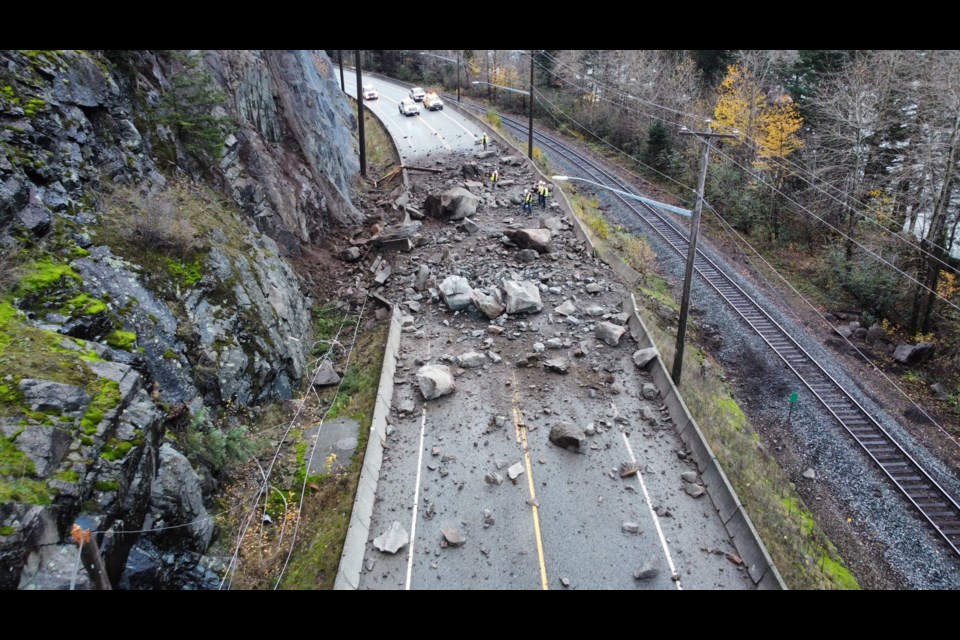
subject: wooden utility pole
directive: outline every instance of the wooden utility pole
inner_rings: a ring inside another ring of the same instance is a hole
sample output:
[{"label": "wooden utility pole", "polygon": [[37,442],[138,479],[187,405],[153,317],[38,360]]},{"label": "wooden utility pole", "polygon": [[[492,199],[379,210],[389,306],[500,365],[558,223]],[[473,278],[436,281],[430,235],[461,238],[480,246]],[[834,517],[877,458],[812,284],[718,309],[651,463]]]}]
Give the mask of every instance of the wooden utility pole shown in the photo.
[{"label": "wooden utility pole", "polygon": [[732,134],[712,133],[708,122],[707,132],[695,132],[684,129],[680,130],[681,135],[694,135],[701,141],[702,145],[700,173],[698,178],[697,197],[692,217],[688,253],[684,279],[676,346],[671,376],[675,385],[679,387],[681,378],[687,320],[689,311],[690,293],[695,261],[706,178],[708,166],[710,145],[709,140],[713,138],[735,138]]},{"label": "wooden utility pole", "polygon": [[75,523],[71,531],[71,536],[80,548],[81,561],[96,590],[112,590],[112,588],[95,539],[92,535],[90,530],[85,530]]},{"label": "wooden utility pole", "polygon": [[358,123],[360,172],[363,177],[367,177],[367,172],[365,152],[364,109],[362,91],[362,77],[360,51],[355,49],[356,85],[357,83]]},{"label": "wooden utility pole", "polygon": [[338,55],[339,65],[341,84],[341,90],[345,92],[344,70],[343,63],[343,59],[342,50],[338,50]]},{"label": "wooden utility pole", "polygon": [[530,72],[529,95],[529,113],[528,136],[528,157],[532,162],[533,158],[533,112],[534,90],[534,51],[530,50]]}]

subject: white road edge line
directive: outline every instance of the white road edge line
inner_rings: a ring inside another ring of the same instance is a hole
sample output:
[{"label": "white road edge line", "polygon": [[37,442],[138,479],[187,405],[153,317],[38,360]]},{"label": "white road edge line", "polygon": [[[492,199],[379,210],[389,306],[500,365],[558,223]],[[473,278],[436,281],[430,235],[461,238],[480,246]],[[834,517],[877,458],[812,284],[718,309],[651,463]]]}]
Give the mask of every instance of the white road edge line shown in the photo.
[{"label": "white road edge line", "polygon": [[[664,535],[661,528],[658,516],[652,506],[648,492],[639,469],[636,476],[641,487],[645,501],[655,525],[658,535],[670,569],[672,578],[676,578],[675,582],[677,590],[682,590],[682,586],[673,561]],[[625,433],[620,433],[623,439],[630,457],[630,462],[637,463],[637,461],[629,441]]]},{"label": "white road edge line", "polygon": [[405,590],[411,590],[412,569],[414,554],[414,548],[419,500],[419,489],[421,481],[421,476],[425,434],[426,407],[422,407],[422,417],[420,434],[419,449],[415,487],[412,518],[411,522],[410,541],[408,548],[408,561]]}]

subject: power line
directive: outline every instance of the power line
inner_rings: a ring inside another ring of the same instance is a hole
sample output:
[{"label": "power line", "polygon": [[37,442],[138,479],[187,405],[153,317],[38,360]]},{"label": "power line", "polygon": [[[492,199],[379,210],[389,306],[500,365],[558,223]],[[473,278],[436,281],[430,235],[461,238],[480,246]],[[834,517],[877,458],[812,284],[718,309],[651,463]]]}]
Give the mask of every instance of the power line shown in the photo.
[{"label": "power line", "polygon": [[[867,247],[810,210],[782,191],[775,186],[769,183],[761,175],[751,174],[760,182],[782,196],[797,207],[825,225],[844,238],[859,247],[868,254],[902,275],[921,288],[931,293],[948,305],[960,311],[960,307],[938,293]],[[722,151],[718,147],[714,147],[718,153],[740,168],[749,173],[749,170],[733,158]]]},{"label": "power line", "polygon": [[[786,158],[773,158],[794,167],[790,174],[802,180],[807,184],[843,206],[850,208],[857,217],[866,221],[938,263],[953,273],[960,274],[959,270],[927,250],[920,244],[912,242],[906,237],[882,225],[867,215],[848,206],[852,203],[868,209],[869,205],[825,181],[820,180],[826,185],[849,199],[849,203],[843,201],[829,193],[801,174],[805,173],[815,180],[819,179],[814,173],[807,170],[800,165]],[[640,98],[611,85],[594,81],[595,85],[607,88],[626,97],[657,108],[693,119],[703,118],[689,113],[680,111]],[[670,125],[674,123],[662,117],[622,105],[602,96],[594,94],[599,99],[621,108]],[[541,69],[565,83],[578,88],[585,89],[541,64]],[[741,132],[745,140],[755,145],[760,145],[757,140],[745,132]],[[554,58],[550,58],[557,64],[577,74],[575,70]]]},{"label": "power line", "polygon": [[[239,531],[235,548],[219,587],[222,591],[227,579],[235,570],[243,540],[257,510],[256,506],[259,502],[260,497],[269,492],[265,482],[258,490],[253,500],[253,507]],[[266,477],[269,482],[273,469],[280,454],[281,449],[294,425],[305,403],[305,399],[299,403],[282,436],[279,441],[273,457],[267,470]],[[345,325],[348,316],[345,314],[341,321],[339,328],[328,349],[318,360],[309,381],[309,386],[312,387],[324,362],[329,359],[335,346],[339,345],[338,339]],[[266,496],[264,509],[266,510]]]},{"label": "power line", "polygon": [[[293,553],[303,514],[303,506],[306,494],[307,481],[319,440],[319,431],[322,427],[324,421],[336,402],[332,402],[321,419],[317,435],[314,440],[309,459],[307,460],[298,508],[298,516],[291,538],[289,550],[282,568],[273,589],[277,590]],[[348,367],[356,344],[357,335],[365,310],[368,299],[365,296],[357,321],[353,337],[353,345],[347,355],[344,367]],[[336,391],[338,395],[343,385],[346,375],[340,381]]]},{"label": "power line", "polygon": [[[731,232],[761,260],[802,301],[814,311],[817,315],[827,326],[832,328],[832,324],[828,321],[824,315],[771,264],[731,225],[720,215],[712,205],[705,201],[705,205],[721,224],[721,228],[733,239]],[[881,375],[885,379],[925,417],[951,440],[955,445],[960,446],[960,442],[955,438],[917,403],[866,354],[849,339],[841,334],[838,334],[867,362],[877,370]],[[749,255],[744,253],[756,272],[768,286],[770,290],[788,306],[787,301],[755,265]]]}]

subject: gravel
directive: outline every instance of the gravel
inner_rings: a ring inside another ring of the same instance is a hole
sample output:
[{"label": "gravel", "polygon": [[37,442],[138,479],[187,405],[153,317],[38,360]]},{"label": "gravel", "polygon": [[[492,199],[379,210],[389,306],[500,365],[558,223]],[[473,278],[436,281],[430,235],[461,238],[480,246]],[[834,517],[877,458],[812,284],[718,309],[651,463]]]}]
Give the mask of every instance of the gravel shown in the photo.
[{"label": "gravel", "polygon": [[[722,363],[729,380],[736,386],[738,400],[768,450],[776,456],[825,530],[864,588],[960,589],[960,562],[896,488],[758,335],[746,332],[746,322],[699,276],[693,283],[691,320],[701,326],[706,322],[714,326],[722,339],[718,347],[709,351]],[[777,297],[771,299],[738,275],[734,281],[761,304],[876,420],[953,496],[960,495],[959,480],[853,381],[845,365],[820,341],[831,332],[824,324],[814,336],[780,311],[782,304]],[[657,270],[679,290],[685,267],[685,261],[608,192],[599,190],[595,192],[607,217],[646,237],[657,255]],[[731,269],[719,258],[701,233],[700,249],[729,273]],[[788,399],[790,392],[799,392],[799,402],[788,422]],[[562,158],[549,158],[563,172],[574,170]],[[802,472],[809,467],[816,469],[816,483],[802,478]]]}]

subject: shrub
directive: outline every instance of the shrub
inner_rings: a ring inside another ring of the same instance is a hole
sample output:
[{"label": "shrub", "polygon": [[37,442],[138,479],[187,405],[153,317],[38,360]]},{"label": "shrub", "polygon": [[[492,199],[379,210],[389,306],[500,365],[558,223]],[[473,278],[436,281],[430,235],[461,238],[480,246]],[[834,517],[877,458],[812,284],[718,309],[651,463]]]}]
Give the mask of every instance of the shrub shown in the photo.
[{"label": "shrub", "polygon": [[250,436],[248,426],[227,427],[221,430],[208,419],[206,410],[202,409],[195,414],[184,432],[181,443],[185,454],[193,463],[206,465],[213,473],[218,473],[226,469],[229,465],[245,462],[252,456],[256,448],[256,443]]}]

